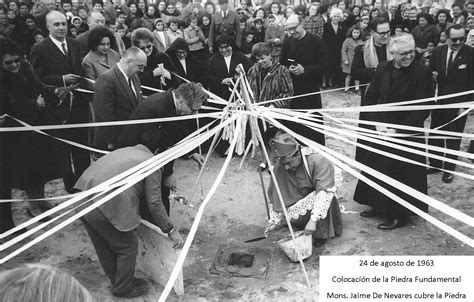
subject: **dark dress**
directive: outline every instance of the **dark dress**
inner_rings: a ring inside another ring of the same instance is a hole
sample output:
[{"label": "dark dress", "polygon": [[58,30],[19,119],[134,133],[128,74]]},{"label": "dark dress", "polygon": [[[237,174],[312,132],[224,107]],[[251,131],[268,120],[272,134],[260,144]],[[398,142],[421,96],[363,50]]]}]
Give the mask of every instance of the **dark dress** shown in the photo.
[{"label": "dark dress", "polygon": [[337,32],[335,32],[331,22],[329,22],[324,25],[323,38],[326,44],[328,57],[327,56],[328,64],[325,74],[329,77],[335,82],[337,76],[340,74],[341,67],[341,54],[342,46],[346,37],[347,30],[343,23],[339,23],[338,27]]},{"label": "dark dress", "polygon": [[[380,63],[365,96],[367,105],[385,104],[425,98],[433,96],[434,92],[430,68],[418,62],[413,62],[409,67],[397,69],[393,65],[392,60]],[[397,160],[376,153],[368,152],[366,161],[366,165],[409,186],[422,193],[427,194],[427,180],[425,167]],[[415,110],[411,111],[394,111],[384,112],[380,111],[371,113],[369,119],[375,121],[423,128],[425,119],[429,116],[429,111],[423,110]],[[405,218],[413,213],[395,201],[374,190],[371,195],[364,198],[375,202],[371,205],[382,210],[387,219]],[[428,206],[424,203],[403,191],[389,186],[378,180],[376,182],[411,204],[424,211],[428,212]],[[395,148],[379,146],[381,150],[424,164],[426,160],[425,156],[415,154]],[[400,139],[424,144],[424,138],[415,136],[423,133],[413,131],[397,130],[397,133],[409,135]],[[358,185],[363,181],[359,181]]]},{"label": "dark dress", "polygon": [[[40,134],[28,131],[29,132],[14,132],[7,134],[6,155],[8,159],[6,165],[11,187],[22,189],[32,185],[41,185],[53,179],[61,178],[65,168],[64,151],[58,141]],[[54,94],[54,87],[44,85],[35,74],[30,65],[22,61],[20,69],[17,73],[1,71],[0,80],[1,84],[0,101],[4,106],[6,113],[31,125],[43,125],[54,124],[50,112],[50,108],[58,104],[46,103],[46,107],[40,108],[37,104],[37,97],[41,94],[45,99]],[[18,122],[7,118],[6,127],[22,126]],[[55,135],[53,131],[48,133]]]}]

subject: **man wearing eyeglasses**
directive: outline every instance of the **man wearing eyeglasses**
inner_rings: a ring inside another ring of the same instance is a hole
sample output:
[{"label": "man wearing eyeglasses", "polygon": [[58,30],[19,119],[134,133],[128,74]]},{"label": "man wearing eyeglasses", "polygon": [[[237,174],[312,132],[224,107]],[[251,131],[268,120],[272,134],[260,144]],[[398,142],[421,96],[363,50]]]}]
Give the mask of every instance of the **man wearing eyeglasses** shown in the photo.
[{"label": "man wearing eyeglasses", "polygon": [[[293,82],[295,96],[320,91],[321,80],[327,65],[327,53],[326,46],[321,37],[312,34],[306,31],[303,26],[303,18],[296,15],[292,15],[285,21],[285,30],[289,33],[290,37],[285,40],[281,51],[280,60],[280,64],[287,67],[291,75]],[[290,101],[290,108],[295,109],[322,109],[321,94],[315,94],[305,97],[295,98]],[[324,134],[323,134],[300,124],[292,122],[287,123],[295,132],[313,140],[322,145],[326,144]],[[319,114],[315,114],[318,119],[323,120]]]},{"label": "man wearing eyeglasses", "polygon": [[[139,104],[130,116],[130,120],[161,118],[173,117],[196,114],[208,97],[203,90],[202,85],[190,82],[181,84],[176,90],[171,90],[161,93],[155,93]],[[190,133],[195,119],[170,122],[162,122],[150,124],[132,124],[124,126],[117,142],[119,148],[137,145],[140,141],[141,134],[154,128],[154,136],[158,138],[159,144],[155,153],[160,153],[177,143]],[[173,175],[173,162],[169,162],[164,168],[163,173],[163,182],[161,188],[163,203],[168,214],[170,210],[169,195],[171,190],[176,187],[176,181]],[[199,153],[192,152],[188,156],[202,166],[204,159]]]},{"label": "man wearing eyeglasses", "polygon": [[[365,95],[367,105],[395,104],[399,102],[429,98],[433,96],[434,92],[431,71],[429,67],[415,60],[415,44],[413,36],[407,33],[390,39],[389,50],[393,60],[379,64]],[[375,145],[378,150],[368,153],[365,165],[424,194],[427,194],[427,179],[425,166],[426,157],[409,150],[403,150],[398,147]],[[380,137],[398,134],[398,139],[406,141],[404,145],[416,150],[424,152],[425,139],[423,137],[424,122],[429,115],[429,110],[387,111],[380,110],[376,112],[370,112],[369,119],[383,124],[375,127]],[[368,218],[374,216],[379,212],[385,220],[378,228],[384,230],[390,230],[404,226],[409,223],[409,216],[417,215],[383,193],[372,190],[373,208],[366,212]],[[427,212],[428,206],[408,192],[397,184],[393,187],[377,177],[372,180],[407,202],[421,210]],[[401,129],[396,125],[416,127],[422,130],[417,131]]]},{"label": "man wearing eyeglasses", "polygon": [[[474,50],[472,47],[465,45],[466,34],[463,25],[456,24],[447,29],[448,40],[446,45],[441,46],[434,49],[430,66],[432,68],[434,77],[437,82],[439,96],[451,94],[474,89]],[[431,114],[431,128],[437,128],[445,124],[440,130],[452,131],[462,133],[467,119],[467,115],[456,119],[464,110],[463,108],[453,108],[451,109],[441,109],[433,110]],[[456,165],[451,162],[430,158],[430,169],[427,170],[429,174],[441,172],[440,168],[445,170],[442,177],[442,181],[446,183],[451,183],[454,177],[451,171],[455,170]],[[453,137],[448,139],[430,138],[428,143],[432,146],[436,146],[456,151],[460,149],[461,137]],[[439,100],[437,104],[451,104],[470,101],[474,100],[472,94]],[[432,153],[454,160],[458,159],[456,155],[433,151]]]},{"label": "man wearing eyeglasses", "polygon": [[[126,51],[121,59],[114,67],[103,73],[97,78],[94,89],[94,98],[92,106],[96,122],[103,122],[127,120],[132,112],[142,100],[141,83],[138,74],[143,71],[147,63],[147,58],[145,53],[137,47],[133,46]],[[94,147],[103,150],[112,150],[116,149],[116,140],[123,127],[115,126],[109,127],[98,127],[94,129],[93,142]]]}]

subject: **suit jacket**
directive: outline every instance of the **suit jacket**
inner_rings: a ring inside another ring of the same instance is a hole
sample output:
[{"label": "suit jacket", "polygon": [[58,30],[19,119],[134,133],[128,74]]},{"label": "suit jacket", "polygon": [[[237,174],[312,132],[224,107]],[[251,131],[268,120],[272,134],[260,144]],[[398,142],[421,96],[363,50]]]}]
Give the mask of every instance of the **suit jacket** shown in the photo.
[{"label": "suit jacket", "polygon": [[[161,199],[161,186],[162,170],[159,169],[131,187],[111,199],[97,208],[112,224],[118,230],[124,232],[132,230],[138,227],[140,223],[140,201],[144,199],[155,224],[165,232],[171,231],[172,225]],[[148,148],[143,145],[136,145],[136,146],[119,149],[112,152],[102,157],[91,165],[82,175],[75,185],[76,189],[84,191],[94,187],[127,170],[136,166],[153,157],[153,153],[150,152]]]},{"label": "suit jacket", "polygon": [[[430,63],[432,70],[438,72],[438,91],[439,95],[445,95],[474,89],[474,48],[470,47],[466,45],[462,45],[449,70],[447,70],[448,45],[444,45],[434,48]],[[474,99],[472,94],[468,94],[460,97],[441,100],[442,103],[451,103],[471,101]]]},{"label": "suit jacket", "polygon": [[233,51],[230,63],[230,67],[228,72],[224,58],[219,52],[215,53],[207,62],[205,70],[206,74],[205,76],[207,84],[212,92],[226,99],[230,96],[230,92],[228,89],[229,86],[221,84],[222,80],[226,78],[233,78],[235,75],[235,70],[238,64],[243,64],[245,71],[248,71],[251,66],[250,62],[241,52]]},{"label": "suit jacket", "polygon": [[94,80],[101,74],[110,69],[117,63],[118,63],[120,59],[120,55],[115,51],[110,48],[107,52],[105,57],[101,56],[95,51],[90,51],[82,61],[82,66],[84,77]]},{"label": "suit jacket", "polygon": [[[133,76],[132,79],[137,96],[135,96],[127,81],[116,64],[113,68],[103,73],[97,78],[94,89],[94,99],[92,106],[94,112],[95,120],[98,122],[127,120],[132,112],[138,105],[142,101],[141,86],[140,80],[137,76]],[[101,149],[106,149],[109,144],[116,145],[116,140],[121,131],[122,127],[116,126],[111,127],[97,127],[94,131],[93,145]]]},{"label": "suit jacket", "polygon": [[[133,146],[140,143],[141,135],[151,129],[155,129],[155,135],[160,137],[160,152],[164,151],[185,137],[187,133],[187,121],[177,121],[173,122],[168,122],[141,124],[125,125],[117,141],[118,147]],[[167,91],[162,93],[156,93],[150,96],[140,103],[130,116],[130,120],[174,117],[178,116],[171,89]]]},{"label": "suit jacket", "polygon": [[238,47],[242,46],[241,45],[242,33],[240,26],[240,20],[236,12],[232,11],[228,11],[227,17],[223,19],[222,12],[215,13],[212,17],[211,25],[209,35],[209,46],[214,48],[214,44],[221,35],[226,34],[234,38]]},{"label": "suit jacket", "polygon": [[[72,39],[66,36],[66,41],[69,55],[69,59],[65,56],[53,42],[49,36],[42,42],[34,46],[31,51],[30,60],[32,66],[35,72],[44,84],[60,87],[65,85],[63,78],[64,75],[71,74],[82,75],[81,59],[79,45]],[[88,106],[87,102],[83,102],[80,94],[76,93],[73,99],[62,102],[53,112],[54,118],[57,123],[72,122],[88,122]],[[51,102],[59,102],[59,99],[56,99]]]}]

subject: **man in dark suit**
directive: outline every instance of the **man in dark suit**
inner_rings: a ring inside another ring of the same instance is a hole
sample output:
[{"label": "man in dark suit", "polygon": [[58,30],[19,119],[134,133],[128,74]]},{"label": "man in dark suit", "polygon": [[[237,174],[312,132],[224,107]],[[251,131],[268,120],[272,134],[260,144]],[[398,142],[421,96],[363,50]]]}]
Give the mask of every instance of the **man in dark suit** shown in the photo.
[{"label": "man in dark suit", "polygon": [[[91,12],[90,16],[88,17],[87,21],[89,28],[89,30],[81,34],[75,38],[75,41],[79,43],[80,49],[81,58],[85,57],[89,51],[88,47],[87,46],[88,37],[90,33],[90,29],[91,30],[95,27],[100,26],[104,26],[105,22],[105,18],[104,17],[101,13],[95,12]],[[112,46],[112,49],[118,52],[118,47],[117,49],[116,43],[112,43],[111,48]]]},{"label": "man in dark suit", "polygon": [[231,37],[235,41],[236,45],[240,48],[241,44],[242,34],[240,26],[240,19],[236,12],[230,10],[228,0],[219,0],[218,3],[222,11],[213,14],[209,34],[209,50],[211,53],[214,51],[215,43],[221,35],[225,34]]},{"label": "man in dark suit", "polygon": [[[438,92],[440,96],[474,89],[474,49],[464,44],[466,37],[465,29],[460,24],[456,24],[447,29],[448,39],[447,44],[434,49],[430,63],[435,78],[438,84]],[[453,121],[458,115],[459,109],[454,108],[452,109],[441,109],[433,110],[431,114],[431,128],[437,128],[445,124],[440,130],[452,131],[462,133],[466,123],[467,115]],[[434,158],[430,158],[430,169],[427,170],[429,174],[440,172],[440,168],[448,171],[443,173],[442,180],[446,183],[451,183],[453,179],[453,175],[449,171],[455,171],[455,164],[445,161],[443,166],[443,161]],[[432,146],[436,146],[457,151],[460,148],[461,138],[457,137],[447,139],[440,139],[430,138],[428,143]],[[471,94],[468,95],[440,100],[437,104],[449,104],[472,101],[474,96]],[[458,156],[433,151],[432,153],[452,159],[456,160]]]},{"label": "man in dark suit", "polygon": [[[130,120],[161,118],[172,117],[195,114],[206,100],[208,96],[202,89],[201,84],[191,83],[183,83],[175,90],[171,90],[161,93],[155,93],[139,104],[130,116]],[[153,135],[158,139],[158,143],[155,153],[159,153],[164,151],[178,142],[188,135],[193,126],[189,123],[195,123],[194,119],[181,121],[140,124],[133,124],[124,126],[123,130],[117,141],[118,147],[134,146],[140,142],[141,134],[154,129]],[[170,206],[168,197],[170,192],[170,188],[175,186],[173,178],[173,161],[165,166],[163,173],[162,198],[167,212],[169,213]],[[201,165],[204,159],[199,153],[192,153],[189,157]]]},{"label": "man in dark suit", "polygon": [[[72,39],[66,37],[67,31],[67,24],[65,15],[57,11],[50,11],[46,17],[47,25],[50,36],[43,41],[32,48],[30,56],[32,65],[36,73],[45,84],[60,87],[80,83],[81,67],[81,59],[79,45]],[[55,100],[59,105],[53,109],[53,116],[57,124],[64,124],[87,123],[89,116],[89,108],[87,100],[80,93],[76,93],[63,102]],[[90,164],[90,159],[88,151],[67,145],[65,146],[68,165],[68,171],[63,177],[64,184],[67,191],[71,192],[72,187],[78,178]],[[78,128],[59,131],[59,135],[63,138],[87,145],[87,128]],[[71,168],[71,158],[74,169]]]},{"label": "man in dark suit", "polygon": [[[143,70],[147,63],[147,58],[145,53],[137,47],[130,47],[124,54],[120,61],[111,69],[103,73],[97,78],[94,89],[94,99],[92,106],[95,119],[98,122],[127,120],[132,112],[142,100],[141,87],[141,83],[137,73]],[[97,148],[105,150],[114,150],[116,147],[116,141],[123,127],[115,126],[109,127],[98,127],[94,129],[93,144]]]}]

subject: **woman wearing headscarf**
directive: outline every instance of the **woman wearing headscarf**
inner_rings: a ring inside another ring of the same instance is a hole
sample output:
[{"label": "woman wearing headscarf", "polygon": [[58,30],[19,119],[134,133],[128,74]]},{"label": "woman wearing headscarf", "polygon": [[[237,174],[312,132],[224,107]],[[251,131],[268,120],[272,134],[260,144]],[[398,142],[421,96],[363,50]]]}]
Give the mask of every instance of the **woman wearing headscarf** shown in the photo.
[{"label": "woman wearing headscarf", "polygon": [[[170,57],[172,62],[176,69],[176,73],[180,76],[192,82],[201,82],[202,66],[200,62],[190,53],[189,47],[186,41],[181,38],[177,38],[166,52]],[[185,80],[177,79],[178,83],[182,83]]]}]

